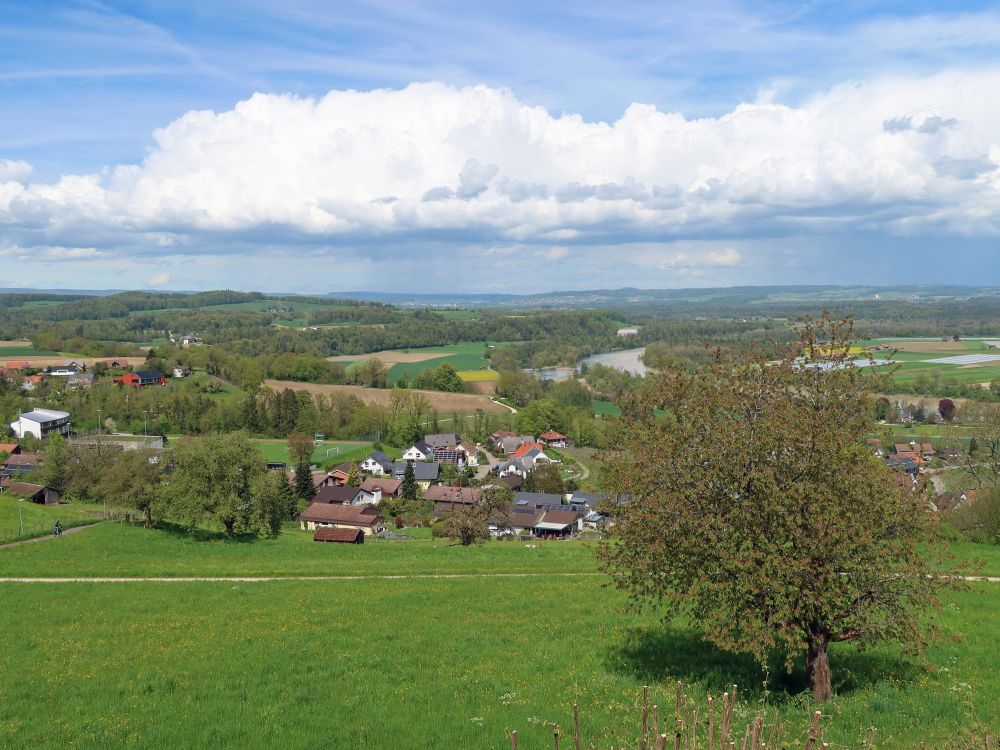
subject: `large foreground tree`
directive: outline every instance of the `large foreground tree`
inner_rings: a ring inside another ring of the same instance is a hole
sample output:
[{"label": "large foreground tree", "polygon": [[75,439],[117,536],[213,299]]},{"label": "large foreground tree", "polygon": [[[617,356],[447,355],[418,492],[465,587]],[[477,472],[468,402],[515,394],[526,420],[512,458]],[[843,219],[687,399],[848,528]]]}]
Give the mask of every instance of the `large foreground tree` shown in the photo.
[{"label": "large foreground tree", "polygon": [[[800,326],[801,341],[785,350],[777,361],[761,353],[719,354],[709,364],[697,367],[667,362],[619,422],[609,443],[619,448],[606,466],[611,487],[631,500],[616,510],[613,537],[601,547],[602,560],[617,585],[631,594],[634,603],[664,605],[667,616],[684,612],[719,647],[753,654],[763,662],[773,652],[785,653],[787,666],[804,653],[807,676],[814,698],[822,703],[833,696],[828,651],[832,642],[853,641],[865,645],[888,640],[919,648],[927,637],[922,618],[926,607],[937,604],[936,591],[954,582],[928,574],[935,569],[917,546],[930,538],[927,511],[918,494],[904,489],[865,445],[880,375],[853,365],[849,323],[824,317]],[[667,410],[664,418],[652,417],[655,407]]]}]

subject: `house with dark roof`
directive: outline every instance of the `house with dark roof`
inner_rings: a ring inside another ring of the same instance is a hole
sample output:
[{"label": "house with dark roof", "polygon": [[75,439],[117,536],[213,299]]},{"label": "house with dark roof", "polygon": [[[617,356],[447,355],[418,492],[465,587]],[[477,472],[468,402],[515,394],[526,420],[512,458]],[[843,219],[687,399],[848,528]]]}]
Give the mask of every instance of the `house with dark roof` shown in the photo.
[{"label": "house with dark roof", "polygon": [[375,450],[359,465],[360,470],[374,476],[382,476],[386,474],[391,474],[392,470],[393,460],[383,452]]},{"label": "house with dark roof", "polygon": [[363,530],[359,528],[341,528],[321,527],[316,529],[313,538],[314,541],[321,542],[355,544],[364,544],[365,534]]},{"label": "house with dark roof", "polygon": [[366,534],[375,534],[382,530],[384,519],[373,505],[348,505],[317,502],[313,501],[299,516],[300,526],[303,530],[314,531],[318,528],[328,527],[335,528],[359,529]]},{"label": "house with dark roof", "polygon": [[460,507],[475,505],[481,497],[481,489],[468,487],[450,487],[438,485],[430,488],[423,493],[423,499],[433,501],[435,505],[435,513],[439,514],[446,513]]},{"label": "house with dark roof", "polygon": [[515,492],[514,505],[517,506],[539,508],[546,506],[559,506],[563,504],[564,496],[560,494],[535,492]]},{"label": "house with dark roof", "polygon": [[414,470],[414,478],[416,482],[423,490],[427,490],[432,484],[438,481],[440,470],[440,465],[436,462],[427,462],[419,461],[413,462],[401,461],[393,464],[392,474],[393,478],[402,480],[404,476],[407,463],[412,463]]},{"label": "house with dark roof", "polygon": [[335,485],[321,487],[313,499],[313,503],[337,504],[354,506],[375,504],[376,500],[374,494],[359,487],[341,486]]},{"label": "house with dark roof", "polygon": [[126,373],[120,376],[113,378],[113,382],[128,386],[137,388],[155,385],[163,385],[167,382],[165,376],[155,370],[149,370],[145,371]]},{"label": "house with dark roof", "polygon": [[432,460],[433,456],[433,448],[423,441],[418,441],[403,452],[402,459],[406,461],[423,462]]}]

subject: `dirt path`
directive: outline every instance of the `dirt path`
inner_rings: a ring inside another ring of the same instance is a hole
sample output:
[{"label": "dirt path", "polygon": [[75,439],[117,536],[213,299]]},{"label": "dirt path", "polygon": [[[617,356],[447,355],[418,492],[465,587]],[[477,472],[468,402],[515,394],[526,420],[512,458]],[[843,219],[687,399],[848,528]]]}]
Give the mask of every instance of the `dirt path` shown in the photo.
[{"label": "dirt path", "polygon": [[[0,549],[35,543],[43,541],[57,539],[54,534],[37,537],[29,539],[0,544]],[[62,535],[71,535],[92,527],[98,524],[89,524],[87,525],[71,527],[63,530]]]},{"label": "dirt path", "polygon": [[[253,583],[286,581],[301,582],[315,581],[323,582],[381,580],[460,579],[508,578],[602,577],[606,574],[595,572],[583,572],[581,573],[488,573],[440,574],[361,575],[325,576],[244,576],[156,577],[0,577],[0,583],[57,584],[82,583],[89,584],[128,583],[190,583],[203,582],[234,583]],[[972,582],[1000,583],[1000,577],[988,576],[961,576],[961,580]]]}]

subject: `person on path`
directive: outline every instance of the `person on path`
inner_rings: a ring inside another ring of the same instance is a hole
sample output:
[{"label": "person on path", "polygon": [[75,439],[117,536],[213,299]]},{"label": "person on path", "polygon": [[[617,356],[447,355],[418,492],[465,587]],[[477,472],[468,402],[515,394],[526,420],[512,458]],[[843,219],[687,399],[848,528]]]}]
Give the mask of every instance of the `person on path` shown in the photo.
[{"label": "person on path", "polygon": [[62,532],[62,528],[61,524],[59,520],[57,520],[55,524],[54,534],[57,537],[61,536]]}]

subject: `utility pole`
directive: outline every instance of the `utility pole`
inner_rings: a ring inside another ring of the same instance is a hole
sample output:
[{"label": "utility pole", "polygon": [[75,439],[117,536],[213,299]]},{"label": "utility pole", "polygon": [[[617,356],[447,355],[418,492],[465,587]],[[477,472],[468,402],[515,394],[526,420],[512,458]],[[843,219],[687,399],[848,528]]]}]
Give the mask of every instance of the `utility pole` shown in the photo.
[{"label": "utility pole", "polygon": [[24,536],[24,530],[22,510],[21,504],[24,502],[23,498],[18,498],[18,512],[19,518],[20,536]]}]

